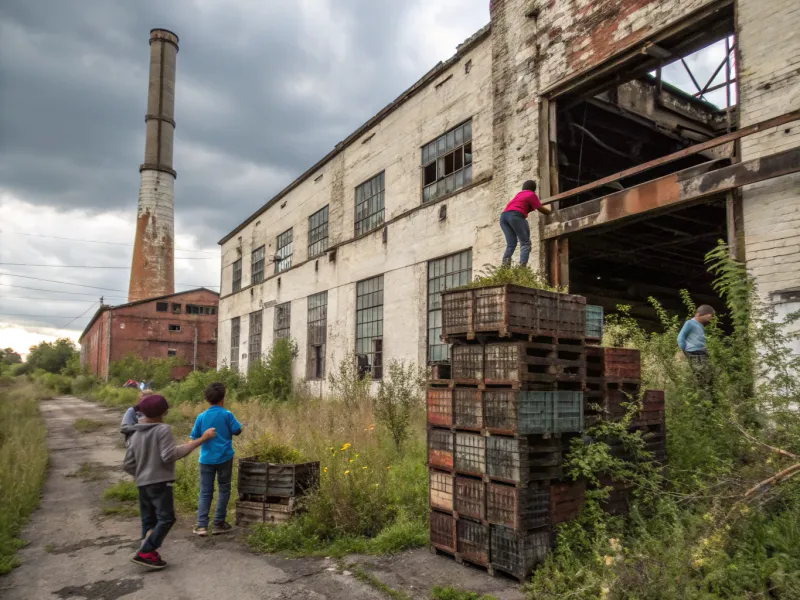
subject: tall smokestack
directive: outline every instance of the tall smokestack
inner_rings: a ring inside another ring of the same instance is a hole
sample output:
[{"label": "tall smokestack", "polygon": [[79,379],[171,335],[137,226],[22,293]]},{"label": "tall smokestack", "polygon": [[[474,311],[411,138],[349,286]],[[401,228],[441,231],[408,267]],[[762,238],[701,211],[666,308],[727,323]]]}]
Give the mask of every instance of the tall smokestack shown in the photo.
[{"label": "tall smokestack", "polygon": [[144,163],[140,167],[140,184],[137,221],[128,297],[130,302],[174,293],[174,184],[176,173],[172,167],[174,130],[175,126],[174,113],[176,59],[178,51],[178,35],[164,29],[153,29],[150,33],[150,62]]}]

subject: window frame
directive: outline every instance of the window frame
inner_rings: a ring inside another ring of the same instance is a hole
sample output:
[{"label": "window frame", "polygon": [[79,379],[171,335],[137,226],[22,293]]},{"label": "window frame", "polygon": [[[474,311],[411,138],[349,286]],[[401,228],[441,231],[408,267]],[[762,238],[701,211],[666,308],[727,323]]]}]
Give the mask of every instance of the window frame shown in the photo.
[{"label": "window frame", "polygon": [[[422,204],[434,201],[466,187],[472,183],[474,158],[472,117],[471,117],[423,145],[420,149],[420,175]],[[432,167],[434,178],[432,182],[426,183],[426,174]],[[452,156],[451,169],[448,173],[447,161]]]},{"label": "window frame", "polygon": [[232,293],[235,293],[241,290],[242,286],[242,277],[243,271],[242,266],[243,262],[241,257],[232,263]]},{"label": "window frame", "polygon": [[186,304],[186,315],[203,315],[207,316],[212,315],[212,316],[217,314],[217,310],[215,306],[208,305],[204,305]]},{"label": "window frame", "polygon": [[[263,327],[263,310],[259,309],[250,313],[248,321],[248,365],[252,365],[254,356],[260,360],[262,353],[261,349],[262,345]],[[253,342],[257,339],[257,343]],[[256,350],[254,353],[254,347]]]},{"label": "window frame", "polygon": [[[265,261],[265,254],[266,248],[263,244],[251,252],[251,285],[255,285],[264,281]],[[256,255],[260,252],[260,256]]]},{"label": "window frame", "polygon": [[[273,273],[277,274],[290,269],[292,265],[293,245],[293,228],[290,228],[280,234],[276,238],[276,253],[274,262],[275,268]],[[284,245],[280,246],[282,242]],[[288,253],[286,250],[288,247]]]},{"label": "window frame", "polygon": [[[385,281],[383,274],[356,282],[356,312],[355,353],[359,372],[363,374],[369,373],[373,380],[381,380],[383,372],[383,317]],[[372,324],[378,332],[373,335],[363,335]],[[358,342],[368,342],[369,350],[365,352],[360,350],[364,347]],[[377,312],[380,317],[367,320],[368,317],[375,317]]]},{"label": "window frame", "polygon": [[324,380],[326,363],[325,359],[327,338],[327,322],[328,290],[307,297],[307,343],[306,380]]},{"label": "window frame", "polygon": [[181,332],[182,328],[180,324],[168,324],[168,332],[175,333]]},{"label": "window frame", "polygon": [[291,336],[291,301],[290,301],[275,305],[274,309],[273,330],[273,341],[280,339],[289,339]]},{"label": "window frame", "polygon": [[169,357],[176,357],[177,355],[177,351],[176,349],[168,348],[167,355]]},{"label": "window frame", "polygon": [[[441,292],[466,284],[472,279],[472,248],[468,248],[461,251],[433,259],[428,261],[426,275],[427,288],[426,311],[426,363],[431,364],[449,362],[450,358],[449,345],[439,342],[432,344],[432,331],[434,338],[437,330],[441,333]],[[448,261],[455,262],[457,258],[460,269],[448,272]],[[467,269],[461,268],[465,259],[468,265]],[[442,282],[433,289],[432,286],[437,280]],[[441,348],[445,348],[445,356],[441,357]],[[438,303],[438,307],[432,308],[432,304]],[[442,271],[438,272],[439,267],[442,267]],[[435,275],[431,271],[437,271]]]},{"label": "window frame", "polygon": [[240,317],[235,317],[231,319],[231,335],[230,342],[231,346],[230,353],[230,368],[238,372],[239,368],[239,362],[240,354],[239,350],[240,346],[240,339],[241,327]]},{"label": "window frame", "polygon": [[[329,205],[325,206],[308,217],[308,259],[314,258],[323,254],[328,250],[328,243]],[[319,220],[318,224],[314,225],[314,218]],[[319,237],[314,239],[315,234]],[[324,235],[321,234],[324,228]]]},{"label": "window frame", "polygon": [[[354,194],[354,236],[359,237],[377,229],[385,223],[385,170],[368,179],[355,187]],[[369,208],[373,199],[375,199],[375,205],[380,204],[380,207],[359,218],[359,208],[366,206]],[[378,191],[373,192],[373,185],[378,186]],[[367,222],[367,226],[360,227],[361,224]],[[364,194],[368,192],[370,194],[368,197]],[[374,221],[370,221],[374,217]]]},{"label": "window frame", "polygon": [[155,308],[156,312],[168,313],[169,311],[169,303],[167,302],[156,302],[156,306]]}]

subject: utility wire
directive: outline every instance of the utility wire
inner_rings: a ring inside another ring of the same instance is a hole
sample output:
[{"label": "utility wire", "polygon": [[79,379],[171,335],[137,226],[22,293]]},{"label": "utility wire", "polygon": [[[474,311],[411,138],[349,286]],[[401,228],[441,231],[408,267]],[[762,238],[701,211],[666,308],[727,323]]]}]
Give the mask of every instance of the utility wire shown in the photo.
[{"label": "utility wire", "polygon": [[0,300],[37,300],[59,302],[67,302],[90,303],[94,301],[87,299],[68,299],[60,298],[38,297],[24,297],[4,296],[0,296]]},{"label": "utility wire", "polygon": [[[41,288],[37,288],[25,286],[20,286],[9,284],[4,284],[0,283],[0,286],[5,287],[10,287],[18,289],[23,289],[37,291],[47,292],[51,292],[70,295],[76,295],[91,296],[95,298],[96,294],[84,293],[71,292],[59,290],[45,289]],[[122,297],[110,295],[106,295],[105,298],[112,298],[127,299],[127,297]]]},{"label": "utility wire", "polygon": [[79,319],[88,313],[94,306],[94,304],[98,304],[99,306],[99,302],[95,303],[94,303],[82,313],[82,314],[77,317],[73,318],[65,325],[61,328],[65,329],[75,321]]},{"label": "utility wire", "polygon": [[[74,265],[39,264],[23,263],[18,263],[0,262],[0,265],[5,266],[16,266],[37,267],[60,268],[71,268],[94,269],[130,269],[130,265],[124,266],[96,266]],[[175,258],[175,260],[215,260],[211,257],[203,257],[201,258],[195,257],[193,258]]]},{"label": "utility wire", "polygon": [[106,288],[96,286],[92,286],[61,281],[40,278],[4,272],[0,271],[0,275],[15,277],[40,281],[74,286],[107,291],[116,291],[125,292],[125,290]]},{"label": "utility wire", "polygon": [[[132,244],[106,241],[71,238],[55,236],[11,231],[4,231],[0,230],[0,234],[8,234],[51,239],[89,243],[93,243],[131,247],[134,245]],[[215,252],[180,248],[175,248],[177,251],[207,254],[215,254]]]}]

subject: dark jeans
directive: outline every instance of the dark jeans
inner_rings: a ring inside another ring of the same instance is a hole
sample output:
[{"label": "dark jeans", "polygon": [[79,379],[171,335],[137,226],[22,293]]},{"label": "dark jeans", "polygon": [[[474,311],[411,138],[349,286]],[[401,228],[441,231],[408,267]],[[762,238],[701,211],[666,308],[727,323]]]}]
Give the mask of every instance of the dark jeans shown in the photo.
[{"label": "dark jeans", "polygon": [[500,221],[500,225],[506,239],[506,249],[502,260],[503,264],[509,264],[518,241],[520,245],[520,265],[526,265],[528,261],[531,247],[530,230],[527,218],[517,211],[508,211],[501,214]]},{"label": "dark jeans", "polygon": [[233,459],[223,463],[210,465],[200,463],[200,490],[198,504],[198,527],[208,527],[209,515],[214,489],[214,481],[216,477],[219,488],[213,523],[220,523],[225,522],[231,490]]},{"label": "dark jeans", "polygon": [[[139,487],[139,505],[142,527],[142,539],[146,539],[142,545],[141,552],[152,552],[161,546],[166,536],[175,522],[175,519],[172,482],[163,482]],[[150,536],[146,537],[149,530]]]}]

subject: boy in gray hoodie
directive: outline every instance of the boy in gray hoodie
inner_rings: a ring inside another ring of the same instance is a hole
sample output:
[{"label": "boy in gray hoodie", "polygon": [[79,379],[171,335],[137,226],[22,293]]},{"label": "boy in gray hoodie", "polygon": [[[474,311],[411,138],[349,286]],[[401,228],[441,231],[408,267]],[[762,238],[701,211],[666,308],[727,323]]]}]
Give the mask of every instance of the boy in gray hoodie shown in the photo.
[{"label": "boy in gray hoodie", "polygon": [[166,399],[158,394],[144,397],[138,404],[138,410],[143,415],[135,425],[131,426],[132,434],[128,442],[124,462],[124,470],[134,476],[139,494],[139,506],[142,525],[142,545],[131,561],[137,564],[154,569],[164,568],[166,564],[157,551],[175,521],[173,494],[173,485],[175,478],[175,461],[186,456],[202,444],[216,435],[215,428],[206,429],[200,438],[179,446],[175,445],[170,426],[161,422],[169,407]]}]

